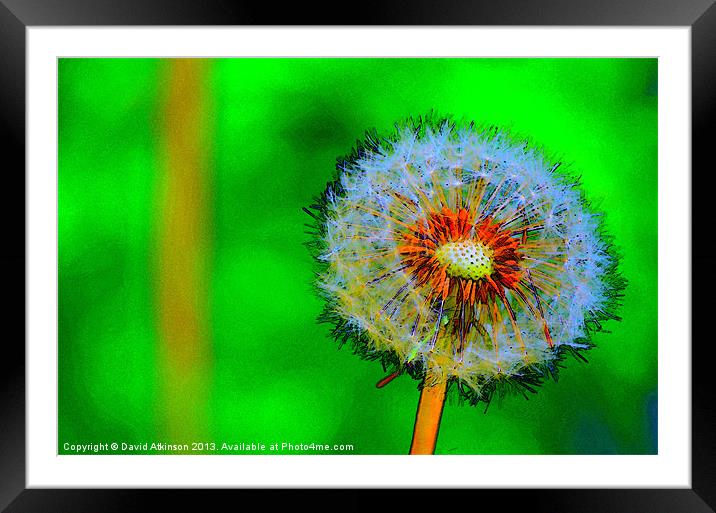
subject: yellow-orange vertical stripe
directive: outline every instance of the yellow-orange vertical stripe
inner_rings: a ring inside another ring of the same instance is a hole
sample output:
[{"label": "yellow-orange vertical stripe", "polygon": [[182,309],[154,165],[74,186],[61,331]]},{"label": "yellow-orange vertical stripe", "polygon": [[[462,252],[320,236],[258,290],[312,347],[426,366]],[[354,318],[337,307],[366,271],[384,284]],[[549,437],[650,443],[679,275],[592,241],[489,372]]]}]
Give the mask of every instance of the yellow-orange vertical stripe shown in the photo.
[{"label": "yellow-orange vertical stripe", "polygon": [[167,64],[164,85],[163,109],[159,123],[163,168],[158,209],[157,253],[155,274],[157,278],[157,306],[163,388],[159,408],[163,413],[163,434],[175,443],[188,443],[201,440],[206,430],[206,397],[210,358],[207,289],[207,253],[210,229],[207,204],[209,199],[209,122],[208,71],[210,62],[202,59],[171,59]]}]

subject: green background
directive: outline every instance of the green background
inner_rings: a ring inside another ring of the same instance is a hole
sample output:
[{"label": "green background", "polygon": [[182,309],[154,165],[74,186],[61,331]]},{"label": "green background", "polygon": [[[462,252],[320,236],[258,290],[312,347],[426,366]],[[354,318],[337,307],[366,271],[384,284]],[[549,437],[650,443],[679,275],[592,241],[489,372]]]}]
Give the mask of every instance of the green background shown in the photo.
[{"label": "green background", "polygon": [[207,273],[210,348],[201,385],[201,439],[168,439],[166,432],[181,433],[181,426],[166,427],[155,295],[155,255],[162,105],[169,61],[154,59],[60,59],[59,68],[59,453],[64,442],[273,442],[353,444],[352,454],[407,454],[419,395],[417,382],[404,375],[381,390],[374,384],[386,375],[379,363],[363,361],[328,338],[329,326],[315,324],[322,305],[311,289],[313,264],[305,246],[307,215],[302,211],[331,179],[337,157],[347,154],[366,129],[390,130],[395,120],[429,111],[505,126],[536,141],[580,175],[592,204],[606,212],[606,224],[624,258],[620,269],[629,281],[619,322],[607,322],[585,364],[568,357],[558,383],[549,381],[528,400],[514,395],[485,408],[447,403],[436,450],[437,454],[656,454],[657,346],[657,61],[653,59],[226,59],[210,61],[208,93],[212,106],[209,214],[210,225]]}]

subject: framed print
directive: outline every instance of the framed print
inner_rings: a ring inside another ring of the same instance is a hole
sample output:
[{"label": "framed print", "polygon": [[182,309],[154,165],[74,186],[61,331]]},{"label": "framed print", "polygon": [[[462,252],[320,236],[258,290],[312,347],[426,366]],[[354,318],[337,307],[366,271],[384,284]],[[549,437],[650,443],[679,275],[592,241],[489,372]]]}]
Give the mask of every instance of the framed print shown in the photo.
[{"label": "framed print", "polygon": [[130,11],[5,4],[3,15],[6,141],[24,165],[25,224],[8,223],[20,253],[7,257],[7,282],[20,286],[20,261],[25,262],[24,305],[8,307],[8,326],[26,319],[7,358],[2,498],[9,511],[97,508],[155,497],[192,503],[183,488],[203,488],[193,499],[202,501],[215,491],[241,497],[261,488],[285,489],[284,500],[312,500],[308,492],[338,487],[361,505],[374,488],[447,489],[509,497],[513,507],[552,511],[713,511],[713,415],[708,400],[708,346],[694,330],[708,285],[708,251],[699,247],[706,187],[692,187],[693,170],[705,167],[706,129],[713,116],[714,8],[707,3],[617,10],[574,5],[572,10],[522,12],[450,8],[435,14],[359,15],[356,27],[310,18],[310,25],[278,25],[287,14],[241,13],[228,6],[185,6],[165,16],[160,2]]}]

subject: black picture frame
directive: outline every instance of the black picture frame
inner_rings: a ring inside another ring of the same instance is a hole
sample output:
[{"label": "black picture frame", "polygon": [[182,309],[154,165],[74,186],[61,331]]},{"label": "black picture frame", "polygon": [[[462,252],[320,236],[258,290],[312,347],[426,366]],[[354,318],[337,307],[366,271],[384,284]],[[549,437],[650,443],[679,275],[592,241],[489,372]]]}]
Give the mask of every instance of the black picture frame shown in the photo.
[{"label": "black picture frame", "polygon": [[203,510],[218,497],[250,504],[260,500],[263,508],[271,510],[288,501],[292,508],[320,506],[343,510],[364,510],[395,501],[395,505],[418,504],[444,494],[433,490],[410,490],[389,495],[380,490],[271,490],[135,490],[25,489],[25,224],[18,212],[25,212],[25,29],[34,26],[142,25],[270,25],[287,24],[328,25],[462,25],[691,26],[692,92],[692,268],[700,286],[692,288],[692,487],[688,489],[553,489],[449,490],[452,501],[497,500],[501,510],[560,512],[716,512],[716,410],[712,396],[711,338],[703,332],[709,299],[698,300],[713,285],[713,256],[693,245],[696,240],[712,240],[707,226],[708,188],[700,184],[711,170],[709,127],[716,121],[716,6],[712,0],[502,0],[498,2],[364,2],[335,9],[312,9],[303,2],[277,8],[272,4],[230,2],[223,0],[195,2],[167,0],[0,0],[0,126],[5,155],[3,198],[0,205],[5,246],[0,255],[0,271],[6,299],[2,312],[5,335],[0,356],[0,509],[9,512],[44,511],[98,512],[147,510],[159,501],[169,510]]}]

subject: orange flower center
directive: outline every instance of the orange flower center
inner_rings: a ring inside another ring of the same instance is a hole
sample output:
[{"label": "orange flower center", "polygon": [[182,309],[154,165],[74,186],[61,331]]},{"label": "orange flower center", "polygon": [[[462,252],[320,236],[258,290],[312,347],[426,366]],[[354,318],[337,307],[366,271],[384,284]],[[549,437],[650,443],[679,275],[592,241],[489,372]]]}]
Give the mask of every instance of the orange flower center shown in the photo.
[{"label": "orange flower center", "polygon": [[472,214],[463,208],[455,212],[445,206],[441,212],[433,212],[410,228],[403,236],[405,242],[397,248],[419,285],[429,284],[431,288],[430,295],[446,300],[452,291],[457,291],[456,301],[472,304],[476,302],[486,303],[495,297],[504,297],[504,290],[516,287],[522,276],[520,264],[522,257],[518,251],[519,241],[510,230],[502,229],[501,224],[488,217],[473,224]]}]

